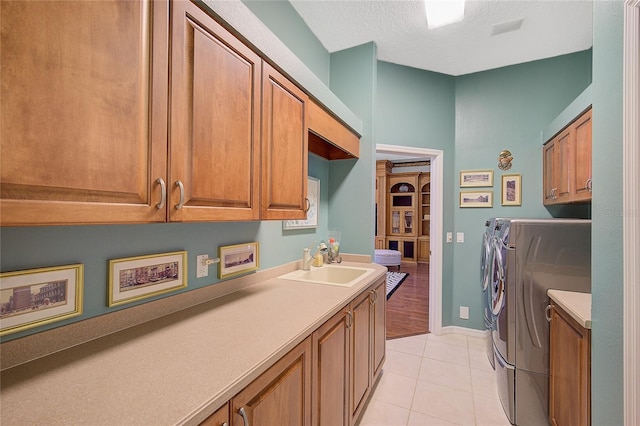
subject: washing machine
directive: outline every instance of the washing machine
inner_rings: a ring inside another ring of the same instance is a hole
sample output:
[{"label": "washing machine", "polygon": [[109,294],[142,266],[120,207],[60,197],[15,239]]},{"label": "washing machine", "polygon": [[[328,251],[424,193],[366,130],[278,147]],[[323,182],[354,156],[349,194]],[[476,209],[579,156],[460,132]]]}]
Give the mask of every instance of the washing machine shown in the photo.
[{"label": "washing machine", "polygon": [[491,218],[486,220],[485,224],[485,228],[482,240],[481,253],[480,274],[483,302],[483,315],[488,337],[486,346],[487,356],[491,365],[495,370],[495,365],[493,348],[491,335],[493,327],[493,316],[491,312],[490,305],[492,297],[491,286],[494,239],[495,226],[498,218]]}]

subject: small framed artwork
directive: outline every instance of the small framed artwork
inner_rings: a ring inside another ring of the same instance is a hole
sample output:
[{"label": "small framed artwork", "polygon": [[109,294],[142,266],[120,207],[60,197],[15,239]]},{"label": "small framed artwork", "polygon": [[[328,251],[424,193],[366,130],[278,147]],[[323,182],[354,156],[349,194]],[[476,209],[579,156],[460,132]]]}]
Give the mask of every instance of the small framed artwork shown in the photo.
[{"label": "small framed artwork", "polygon": [[521,206],[521,174],[508,174],[506,175],[502,175],[502,206]]},{"label": "small framed artwork", "polygon": [[492,207],[493,201],[493,191],[460,191],[460,208],[475,207],[485,208]]},{"label": "small framed artwork", "polygon": [[320,181],[317,179],[312,177],[308,177],[307,196],[307,213],[305,219],[293,220],[283,220],[283,230],[302,229],[314,228],[318,227],[318,218],[320,194]]},{"label": "small framed artwork", "polygon": [[83,278],[84,268],[82,263],[69,265],[0,273],[0,336],[36,327],[81,315],[83,310]]},{"label": "small framed artwork", "polygon": [[109,260],[108,295],[108,306],[112,307],[174,291],[187,287],[187,251],[178,251],[168,253],[148,255]]},{"label": "small framed artwork", "polygon": [[493,170],[467,170],[465,171],[460,171],[460,187],[493,187]]},{"label": "small framed artwork", "polygon": [[219,247],[219,251],[220,265],[218,269],[218,278],[222,279],[254,271],[259,268],[259,242],[246,243],[228,246],[223,246]]}]

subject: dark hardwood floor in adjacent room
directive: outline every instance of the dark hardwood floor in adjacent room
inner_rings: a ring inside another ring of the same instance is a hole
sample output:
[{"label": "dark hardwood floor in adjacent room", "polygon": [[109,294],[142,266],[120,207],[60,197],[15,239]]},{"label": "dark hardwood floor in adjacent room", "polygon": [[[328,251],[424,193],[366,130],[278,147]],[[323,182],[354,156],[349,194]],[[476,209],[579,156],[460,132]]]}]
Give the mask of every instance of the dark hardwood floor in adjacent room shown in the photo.
[{"label": "dark hardwood floor in adjacent room", "polygon": [[[429,327],[428,323],[429,311],[429,264],[423,263],[402,263],[399,271],[410,273],[406,279],[387,301],[386,313],[387,339],[391,339],[429,333]],[[390,270],[396,271],[395,267]]]}]

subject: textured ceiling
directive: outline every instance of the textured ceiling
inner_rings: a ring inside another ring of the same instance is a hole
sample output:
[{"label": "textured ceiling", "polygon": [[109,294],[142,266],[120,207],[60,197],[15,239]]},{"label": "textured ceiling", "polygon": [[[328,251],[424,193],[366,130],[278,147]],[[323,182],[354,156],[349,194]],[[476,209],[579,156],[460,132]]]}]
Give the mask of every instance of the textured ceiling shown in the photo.
[{"label": "textured ceiling", "polygon": [[[465,9],[465,18],[462,22],[430,30],[427,26],[423,2],[419,0],[290,0],[292,5],[323,45],[330,53],[374,41],[377,46],[379,60],[456,76],[560,55],[585,50],[592,46],[592,0],[468,0]],[[508,31],[518,26],[519,19],[523,19],[519,29]]]}]

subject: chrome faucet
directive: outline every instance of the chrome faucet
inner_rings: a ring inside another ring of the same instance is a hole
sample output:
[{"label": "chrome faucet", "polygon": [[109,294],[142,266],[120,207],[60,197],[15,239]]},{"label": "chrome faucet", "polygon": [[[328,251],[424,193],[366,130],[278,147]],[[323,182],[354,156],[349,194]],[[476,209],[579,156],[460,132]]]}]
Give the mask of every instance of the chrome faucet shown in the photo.
[{"label": "chrome faucet", "polygon": [[306,271],[310,270],[312,259],[309,248],[304,248],[303,251],[302,265],[302,269]]}]

